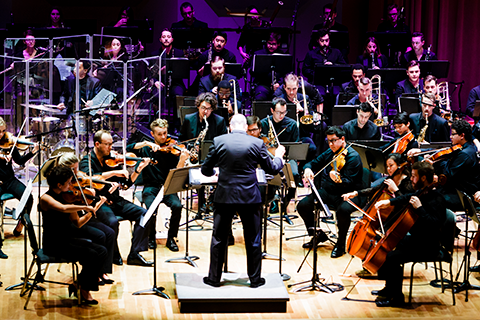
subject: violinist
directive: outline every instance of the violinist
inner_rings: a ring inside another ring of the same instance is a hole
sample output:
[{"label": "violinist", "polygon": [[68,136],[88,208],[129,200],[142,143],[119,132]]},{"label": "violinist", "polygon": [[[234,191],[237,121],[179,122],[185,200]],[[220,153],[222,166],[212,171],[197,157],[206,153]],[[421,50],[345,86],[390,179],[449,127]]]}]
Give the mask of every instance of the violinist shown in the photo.
[{"label": "violinist", "polygon": [[[32,151],[20,156],[17,146],[11,150],[13,144],[8,142],[14,141],[15,137],[6,131],[7,125],[4,119],[0,117],[0,144],[10,148],[11,149],[3,149],[6,153],[0,154],[0,180],[2,183],[0,186],[0,194],[9,193],[13,195],[16,199],[20,200],[26,188],[24,184],[18,180],[15,176],[12,165],[12,160],[19,165],[23,165],[34,156],[39,151],[39,146],[37,143],[33,144],[34,147]],[[25,212],[30,213],[33,205],[33,197],[30,195],[25,206]],[[14,236],[20,236],[23,226],[20,219],[17,225],[13,232]],[[0,258],[5,259],[9,257],[2,252],[1,248],[3,244],[3,239],[0,239]]]},{"label": "violinist", "polygon": [[[478,184],[480,180],[480,165],[478,161],[476,148],[472,141],[472,127],[466,120],[455,120],[452,124],[450,137],[453,146],[462,146],[459,150],[453,151],[446,160],[436,162],[434,165],[437,174],[445,174],[447,181],[445,185],[438,188],[438,191],[445,197],[448,208],[454,211],[462,211],[463,207],[457,193],[457,189],[462,191],[469,195],[473,195],[478,190]],[[426,155],[424,160],[432,163],[430,156]]]},{"label": "violinist", "polygon": [[[97,206],[68,204],[67,205],[61,194],[70,190],[73,177],[73,170],[64,166],[58,166],[53,168],[47,177],[47,181],[49,185],[49,189],[40,199],[40,207],[42,211],[43,223],[43,249],[45,254],[79,261],[82,265],[82,271],[78,278],[78,283],[80,287],[81,297],[82,304],[94,305],[99,303],[91,297],[90,291],[98,291],[98,277],[101,276],[103,263],[107,256],[107,249],[103,246],[92,242],[78,243],[73,239],[78,238],[78,229],[81,229],[95,214],[102,202],[98,202]],[[76,294],[76,289],[74,284],[69,286],[69,294]],[[86,214],[80,217],[77,212],[85,210]]]},{"label": "violinist", "polygon": [[[144,185],[142,196],[144,202],[147,208],[150,207],[165,181],[171,169],[184,167],[190,153],[184,149],[179,156],[167,151],[161,151],[163,147],[170,143],[176,143],[167,135],[168,127],[168,121],[164,119],[156,119],[150,124],[151,134],[154,138],[154,142],[144,141],[128,145],[126,150],[133,152],[140,157],[152,158],[157,161],[157,165],[149,165],[143,169],[142,174]],[[166,246],[169,249],[174,252],[180,251],[176,240],[181,216],[182,204],[177,194],[164,195],[162,203],[166,204],[172,211]],[[149,234],[150,242],[155,241],[155,221],[151,221]]]},{"label": "violinist", "polygon": [[[318,189],[319,194],[326,205],[333,205],[335,209],[338,229],[338,240],[331,254],[331,258],[338,258],[345,254],[345,249],[346,239],[350,223],[351,205],[343,201],[342,195],[365,187],[362,179],[363,175],[363,168],[361,159],[358,153],[352,148],[346,149],[345,132],[339,127],[335,126],[331,126],[325,132],[329,146],[329,149],[322,153],[315,159],[304,166],[304,179],[314,179],[314,173],[323,168],[321,175],[321,182]],[[315,194],[310,194],[304,198],[298,203],[297,208],[298,212],[304,221],[309,235],[313,237],[314,223],[314,208]],[[363,206],[365,200],[358,197],[352,200],[359,206]],[[308,248],[312,246],[312,241],[311,241],[304,246]]]},{"label": "violinist", "polygon": [[[80,238],[86,238],[92,240],[93,242],[106,248],[107,254],[103,265],[101,274],[99,278],[99,285],[112,284],[115,280],[110,279],[107,274],[111,274],[113,270],[112,269],[114,249],[116,245],[116,233],[112,228],[103,223],[94,216],[86,222],[84,226],[77,231]],[[81,181],[86,178],[85,174],[78,170],[80,160],[78,158],[74,153],[65,153],[58,158],[57,162],[57,166],[63,166],[71,169],[76,176],[77,180]],[[94,196],[96,192],[87,187],[83,192],[86,193],[87,191]],[[79,204],[85,204],[82,196]],[[73,185],[78,185],[74,177],[73,181]],[[109,185],[101,185],[105,188],[109,188]]]},{"label": "violinist", "polygon": [[[127,185],[131,185],[136,179],[142,170],[149,162],[148,160],[142,161],[131,176],[129,172],[125,169],[107,166],[105,161],[111,158],[112,151],[113,139],[109,132],[102,130],[95,132],[94,139],[94,147],[93,151],[83,157],[80,163],[80,170],[88,175],[100,175],[106,180],[112,182],[112,188],[104,188],[97,193],[106,197],[112,204],[105,204],[98,210],[97,215],[99,220],[114,230],[118,239],[118,232],[119,224],[117,216],[127,220],[135,222],[133,233],[131,249],[127,259],[127,264],[131,265],[148,266],[152,266],[153,263],[145,260],[140,252],[148,250],[148,233],[146,231],[151,220],[149,220],[144,228],[139,225],[141,217],[146,213],[145,209],[136,205],[120,196],[118,189],[119,184],[118,182],[127,180]],[[119,265],[123,265],[123,261],[117,244],[114,249],[113,263]]]},{"label": "violinist", "polygon": [[[413,193],[414,191],[411,184],[410,177],[410,172],[408,168],[399,168],[402,164],[402,155],[398,153],[392,153],[388,155],[386,162],[387,172],[389,176],[380,184],[374,187],[343,194],[342,197],[345,201],[357,197],[369,197],[373,195],[382,188],[386,187],[388,191],[392,196],[397,197],[404,194]],[[372,275],[368,270],[364,269],[356,271],[356,275],[360,277],[371,277]],[[352,205],[352,212],[356,210]]]},{"label": "violinist", "polygon": [[378,271],[378,279],[386,281],[384,289],[372,291],[372,295],[377,295],[375,302],[378,307],[392,307],[404,305],[404,296],[402,292],[403,276],[403,269],[402,264],[406,261],[411,261],[415,259],[420,259],[424,260],[437,257],[440,247],[440,240],[442,228],[446,219],[446,205],[444,197],[435,190],[429,190],[422,193],[418,196],[418,191],[430,186],[433,182],[434,178],[434,168],[429,162],[415,162],[412,168],[411,183],[416,193],[403,195],[392,199],[379,201],[374,205],[378,209],[384,209],[390,206],[400,207],[410,204],[418,218],[409,232],[400,242],[393,251],[388,252],[385,261]]},{"label": "violinist", "polygon": [[414,148],[418,148],[418,143],[410,129],[410,121],[408,114],[405,112],[401,112],[396,115],[393,119],[394,128],[398,136],[385,145],[380,148],[382,151],[390,153],[398,153],[406,156],[408,151]]}]

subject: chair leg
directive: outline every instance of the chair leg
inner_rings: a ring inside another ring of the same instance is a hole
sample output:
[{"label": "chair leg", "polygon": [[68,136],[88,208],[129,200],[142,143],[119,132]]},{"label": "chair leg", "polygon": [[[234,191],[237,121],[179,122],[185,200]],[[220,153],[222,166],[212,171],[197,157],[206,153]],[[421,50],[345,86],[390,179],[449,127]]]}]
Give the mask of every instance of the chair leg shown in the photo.
[{"label": "chair leg", "polygon": [[1,240],[3,240],[5,239],[4,234],[4,203],[2,200],[0,203],[0,216],[1,232],[0,237],[1,235]]},{"label": "chair leg", "polygon": [[449,265],[450,275],[451,286],[452,296],[453,305],[457,304],[456,303],[455,298],[455,292],[453,280],[452,263],[452,261]]},{"label": "chair leg", "polygon": [[440,272],[441,286],[442,292],[443,294],[445,290],[444,281],[443,274],[442,263],[443,262],[439,261]]},{"label": "chair leg", "polygon": [[412,298],[413,282],[414,269],[415,263],[413,262],[411,268],[410,279],[410,283],[409,298],[408,303],[410,306]]}]

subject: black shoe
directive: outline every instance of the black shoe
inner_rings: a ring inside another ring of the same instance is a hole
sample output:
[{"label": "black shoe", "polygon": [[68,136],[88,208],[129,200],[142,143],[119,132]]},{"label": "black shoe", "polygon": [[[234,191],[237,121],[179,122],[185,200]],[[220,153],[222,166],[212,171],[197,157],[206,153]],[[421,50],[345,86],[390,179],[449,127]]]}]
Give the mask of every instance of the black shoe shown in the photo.
[{"label": "black shoe", "polygon": [[88,300],[82,297],[81,300],[81,304],[86,305],[98,305],[98,301],[94,299],[90,300]]},{"label": "black shoe", "polygon": [[168,238],[166,242],[166,246],[170,251],[174,252],[178,252],[179,250],[179,248],[174,239],[175,238]]},{"label": "black shoe", "polygon": [[120,257],[115,257],[114,256],[113,261],[112,263],[119,266],[123,265],[123,261],[122,257],[118,256]]},{"label": "black shoe", "polygon": [[8,254],[7,256],[0,248],[0,259],[7,259],[8,258]]},{"label": "black shoe", "polygon": [[480,265],[475,265],[477,266],[470,267],[469,270],[471,272],[480,272]]},{"label": "black shoe", "polygon": [[150,267],[153,266],[153,262],[149,261],[146,261],[142,255],[139,254],[141,253],[130,253],[127,259],[127,264],[130,265],[134,265]]},{"label": "black shoe", "polygon": [[207,277],[204,277],[203,280],[204,283],[213,287],[220,287],[220,283],[219,282],[215,282],[211,280]]},{"label": "black shoe", "polygon": [[[18,222],[14,230],[13,231],[13,235],[16,237],[20,236],[21,234],[22,229],[23,231],[23,225],[20,220],[19,222],[18,220]],[[20,231],[16,230],[19,228],[20,228]]]},{"label": "black shoe", "polygon": [[266,282],[264,278],[259,278],[261,279],[257,282],[251,282],[250,287],[253,288],[257,288],[264,285]]},{"label": "black shoe", "polygon": [[233,235],[229,235],[228,240],[228,246],[233,246],[235,243],[235,239]]},{"label": "black shoe", "polygon": [[106,284],[113,284],[115,281],[112,279],[106,279],[102,277],[102,281]]},{"label": "black shoe", "polygon": [[156,245],[156,240],[149,240],[149,244],[148,245],[149,249],[155,249]]},{"label": "black shoe", "polygon": [[269,212],[269,213],[274,214],[272,213],[277,213],[279,212],[278,201],[274,200],[276,201],[272,201],[270,205]]},{"label": "black shoe", "polygon": [[[324,230],[317,230],[317,236],[316,234],[317,244],[320,243],[327,241],[330,238],[322,231]],[[313,247],[313,236],[310,241],[306,243],[303,244],[302,247],[308,249]]]},{"label": "black shoe", "polygon": [[404,305],[405,305],[404,297],[403,293],[401,293],[391,297],[380,297],[379,295],[375,301],[377,307],[400,307]]},{"label": "black shoe", "polygon": [[339,245],[335,245],[335,246],[331,253],[331,258],[338,258],[342,256],[346,253],[345,250],[345,246]]},{"label": "black shoe", "polygon": [[104,280],[102,278],[100,281],[99,279],[98,286],[104,286],[105,284]]},{"label": "black shoe", "polygon": [[391,295],[388,292],[387,288],[384,288],[380,290],[372,290],[371,293],[372,295],[376,296],[387,297]]}]

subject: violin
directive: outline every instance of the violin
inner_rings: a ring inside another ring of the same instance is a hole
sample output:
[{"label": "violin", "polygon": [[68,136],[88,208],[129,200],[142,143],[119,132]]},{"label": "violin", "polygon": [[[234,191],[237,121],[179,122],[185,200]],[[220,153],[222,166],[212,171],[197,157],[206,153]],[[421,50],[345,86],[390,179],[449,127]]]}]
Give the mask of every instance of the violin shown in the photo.
[{"label": "violin", "polygon": [[267,150],[270,155],[274,155],[277,148],[276,145],[275,137],[274,137],[271,139],[265,136],[261,137],[259,137],[263,140],[265,147],[266,145]]},{"label": "violin", "polygon": [[[134,153],[127,153],[126,152],[125,157],[122,155],[117,155],[105,160],[105,164],[110,167],[112,167],[112,168],[124,163],[125,161],[126,166],[134,166],[139,162],[143,161],[145,159],[136,157]],[[150,164],[155,164],[158,162],[153,159],[152,158]]]},{"label": "violin", "polygon": [[403,154],[406,150],[407,147],[409,143],[415,139],[414,135],[410,130],[409,132],[395,142],[395,146],[392,151],[391,153],[396,153]]},{"label": "violin", "polygon": [[161,146],[159,151],[161,152],[170,153],[176,156],[180,156],[181,152],[185,150],[188,151],[185,147],[185,145],[183,144],[178,144],[178,142],[171,138],[167,138],[165,145],[163,145]]},{"label": "violin", "polygon": [[458,143],[457,145],[450,147],[440,149],[428,159],[434,162],[437,161],[442,160],[449,157],[453,152],[462,148],[463,147],[459,144]]},{"label": "violin", "polygon": [[77,173],[78,183],[79,181],[79,186],[83,188],[92,186],[91,187],[97,190],[102,190],[106,184],[112,185],[111,184],[111,182],[106,181],[102,176],[98,175],[93,176],[91,177],[80,171]]},{"label": "violin", "polygon": [[[66,202],[71,204],[81,202],[83,203],[86,200],[88,206],[96,200],[100,200],[100,198],[95,196],[91,190],[85,189],[80,190],[78,187],[78,184],[74,183],[70,185],[70,189],[66,192],[62,192],[62,197]],[[85,198],[85,200],[83,197],[84,194]],[[83,191],[83,195],[82,194]]]},{"label": "violin", "polygon": [[342,180],[339,172],[341,171],[346,162],[346,156],[348,152],[348,148],[343,148],[339,153],[335,159],[335,161],[332,161],[331,166],[332,166],[332,170],[330,172],[330,176],[335,183],[342,183]]},{"label": "violin", "polygon": [[[11,133],[10,132],[6,132],[0,141],[0,149],[7,150],[11,149],[14,145],[19,149],[19,150],[24,151],[34,144],[34,143],[24,138],[24,136],[16,137]],[[16,145],[15,143],[16,140]]]}]

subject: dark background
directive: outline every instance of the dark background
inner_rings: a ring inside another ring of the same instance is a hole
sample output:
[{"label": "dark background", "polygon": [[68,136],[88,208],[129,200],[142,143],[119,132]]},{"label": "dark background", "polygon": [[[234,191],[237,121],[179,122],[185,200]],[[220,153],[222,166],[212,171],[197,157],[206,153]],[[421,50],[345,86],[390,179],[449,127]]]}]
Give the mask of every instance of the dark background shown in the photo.
[{"label": "dark background", "polygon": [[[412,32],[419,31],[424,33],[426,40],[425,47],[432,43],[432,51],[436,53],[440,60],[447,60],[451,62],[448,80],[458,82],[464,80],[465,84],[463,88],[460,108],[464,111],[470,89],[480,84],[478,57],[479,59],[480,20],[477,16],[480,12],[480,1],[454,0],[398,0],[393,2],[405,7],[406,21]],[[119,11],[125,4],[133,7],[135,20],[142,20],[146,18],[154,22],[154,42],[145,44],[147,54],[158,48],[160,44],[156,41],[162,29],[182,19],[178,6],[184,1],[174,0],[144,0],[132,1],[118,0],[114,1],[84,0],[75,2],[38,0],[0,0],[0,28],[4,28],[12,22],[11,12],[16,29],[23,30],[27,27],[36,27],[45,26],[49,21],[49,14],[53,4],[61,8],[65,25],[70,26],[84,25],[86,29],[100,33],[101,27],[117,21]],[[349,62],[354,63],[357,55],[361,53],[365,32],[374,31],[382,20],[386,6],[392,2],[383,0],[339,0],[337,6],[338,14],[337,21],[347,26],[350,32],[350,47]],[[260,12],[265,10],[265,19],[269,20],[278,2],[274,0],[241,1],[229,0],[190,0],[194,7],[196,19],[207,22],[212,28],[236,28],[244,25],[244,19],[239,17],[235,18],[227,16],[225,7],[234,12],[244,12],[249,5],[255,4]],[[308,43],[312,27],[319,22],[323,5],[332,1],[326,0],[300,0],[297,16],[297,28],[301,33],[296,36],[296,58],[302,60],[308,50]],[[296,0],[284,0],[283,5],[272,26],[278,27],[291,27]],[[237,60],[241,60],[236,47],[239,34],[229,32],[227,48],[237,55]],[[453,98],[453,109],[459,109],[456,93]]]}]

